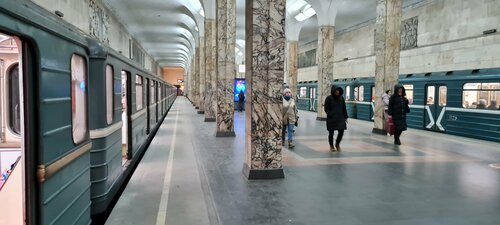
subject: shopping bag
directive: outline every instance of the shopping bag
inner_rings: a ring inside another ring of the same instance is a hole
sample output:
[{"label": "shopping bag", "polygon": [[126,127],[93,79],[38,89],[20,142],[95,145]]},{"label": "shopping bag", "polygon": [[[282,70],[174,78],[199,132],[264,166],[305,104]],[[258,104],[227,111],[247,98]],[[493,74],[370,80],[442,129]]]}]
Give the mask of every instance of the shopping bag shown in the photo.
[{"label": "shopping bag", "polygon": [[394,135],[395,131],[395,127],[394,123],[392,119],[392,117],[390,117],[386,119],[386,122],[384,128],[387,133],[391,135]]}]

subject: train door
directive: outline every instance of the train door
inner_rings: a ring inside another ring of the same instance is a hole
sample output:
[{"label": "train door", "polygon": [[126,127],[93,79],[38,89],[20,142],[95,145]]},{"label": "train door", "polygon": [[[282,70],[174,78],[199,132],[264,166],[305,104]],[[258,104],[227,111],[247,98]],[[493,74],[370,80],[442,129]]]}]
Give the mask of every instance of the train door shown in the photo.
[{"label": "train door", "polygon": [[442,119],[446,116],[445,115],[447,100],[447,86],[443,84],[430,84],[426,86],[425,107],[424,120],[425,129],[435,131],[441,132],[445,132],[445,120]]},{"label": "train door", "polygon": [[[0,140],[0,212],[0,224],[36,224],[34,216],[35,210],[34,204],[35,188],[36,177],[33,172],[35,163],[35,154],[32,150],[35,145],[35,141],[32,126],[30,121],[34,121],[34,115],[28,112],[35,112],[33,99],[28,97],[33,95],[34,86],[33,63],[30,46],[16,37],[5,34],[0,32],[0,127],[1,131]],[[27,120],[24,118],[32,118]]]},{"label": "train door", "polygon": [[130,72],[125,71],[121,71],[121,95],[122,117],[122,165],[126,164],[127,160],[131,159],[130,142],[130,132],[129,134],[131,121],[130,114],[131,114],[130,101],[127,90],[131,89],[129,84],[130,78]]},{"label": "train door", "polygon": [[316,92],[317,88],[313,87],[312,87],[310,88],[309,89],[309,102],[310,100],[309,104],[310,108],[308,109],[311,111],[316,111],[316,103],[317,105],[316,96]]}]

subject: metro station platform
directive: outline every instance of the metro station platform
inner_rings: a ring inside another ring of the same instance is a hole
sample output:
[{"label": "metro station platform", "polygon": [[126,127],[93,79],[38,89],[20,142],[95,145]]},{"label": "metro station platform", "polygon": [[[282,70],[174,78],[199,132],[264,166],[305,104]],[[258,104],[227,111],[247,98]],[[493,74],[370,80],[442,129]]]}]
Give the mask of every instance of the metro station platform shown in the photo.
[{"label": "metro station platform", "polygon": [[402,134],[402,146],[394,146],[392,137],[372,134],[372,122],[350,120],[343,140],[341,153],[330,153],[327,141],[327,133],[325,123],[316,120],[316,113],[300,111],[300,125],[296,131],[296,146],[294,150],[283,149],[285,179],[269,180],[247,180],[242,173],[245,151],[245,117],[244,113],[235,113],[235,138],[215,138],[215,124],[203,122],[203,118],[185,98],[177,99],[105,224],[112,225],[142,224],[197,225],[277,225],[287,224],[300,225],[397,225],[500,225],[500,170],[488,165],[500,162],[500,144],[496,143],[412,129]]}]

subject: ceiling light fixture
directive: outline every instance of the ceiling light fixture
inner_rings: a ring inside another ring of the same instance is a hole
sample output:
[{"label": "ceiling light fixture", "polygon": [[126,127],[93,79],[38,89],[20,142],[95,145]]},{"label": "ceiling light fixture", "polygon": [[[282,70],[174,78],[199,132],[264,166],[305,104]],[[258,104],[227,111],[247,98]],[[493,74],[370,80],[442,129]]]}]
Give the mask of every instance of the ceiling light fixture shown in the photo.
[{"label": "ceiling light fixture", "polygon": [[316,13],[314,9],[312,8],[310,4],[307,4],[295,17],[296,20],[300,22],[305,20],[315,15]]},{"label": "ceiling light fixture", "polygon": [[199,30],[198,27],[196,25],[195,29],[198,33]]}]

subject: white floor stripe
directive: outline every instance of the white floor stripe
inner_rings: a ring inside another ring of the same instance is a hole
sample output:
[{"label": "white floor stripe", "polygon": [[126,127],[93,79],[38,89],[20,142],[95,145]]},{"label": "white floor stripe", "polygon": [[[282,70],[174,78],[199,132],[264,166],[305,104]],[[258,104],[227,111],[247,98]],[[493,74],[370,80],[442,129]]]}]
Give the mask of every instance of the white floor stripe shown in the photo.
[{"label": "white floor stripe", "polygon": [[179,110],[177,110],[176,115],[173,133],[172,140],[170,147],[169,157],[166,165],[162,192],[161,199],[158,211],[156,225],[164,225],[166,224],[166,220],[168,201],[171,181],[172,175],[172,169],[176,138],[177,124],[179,112]]}]

